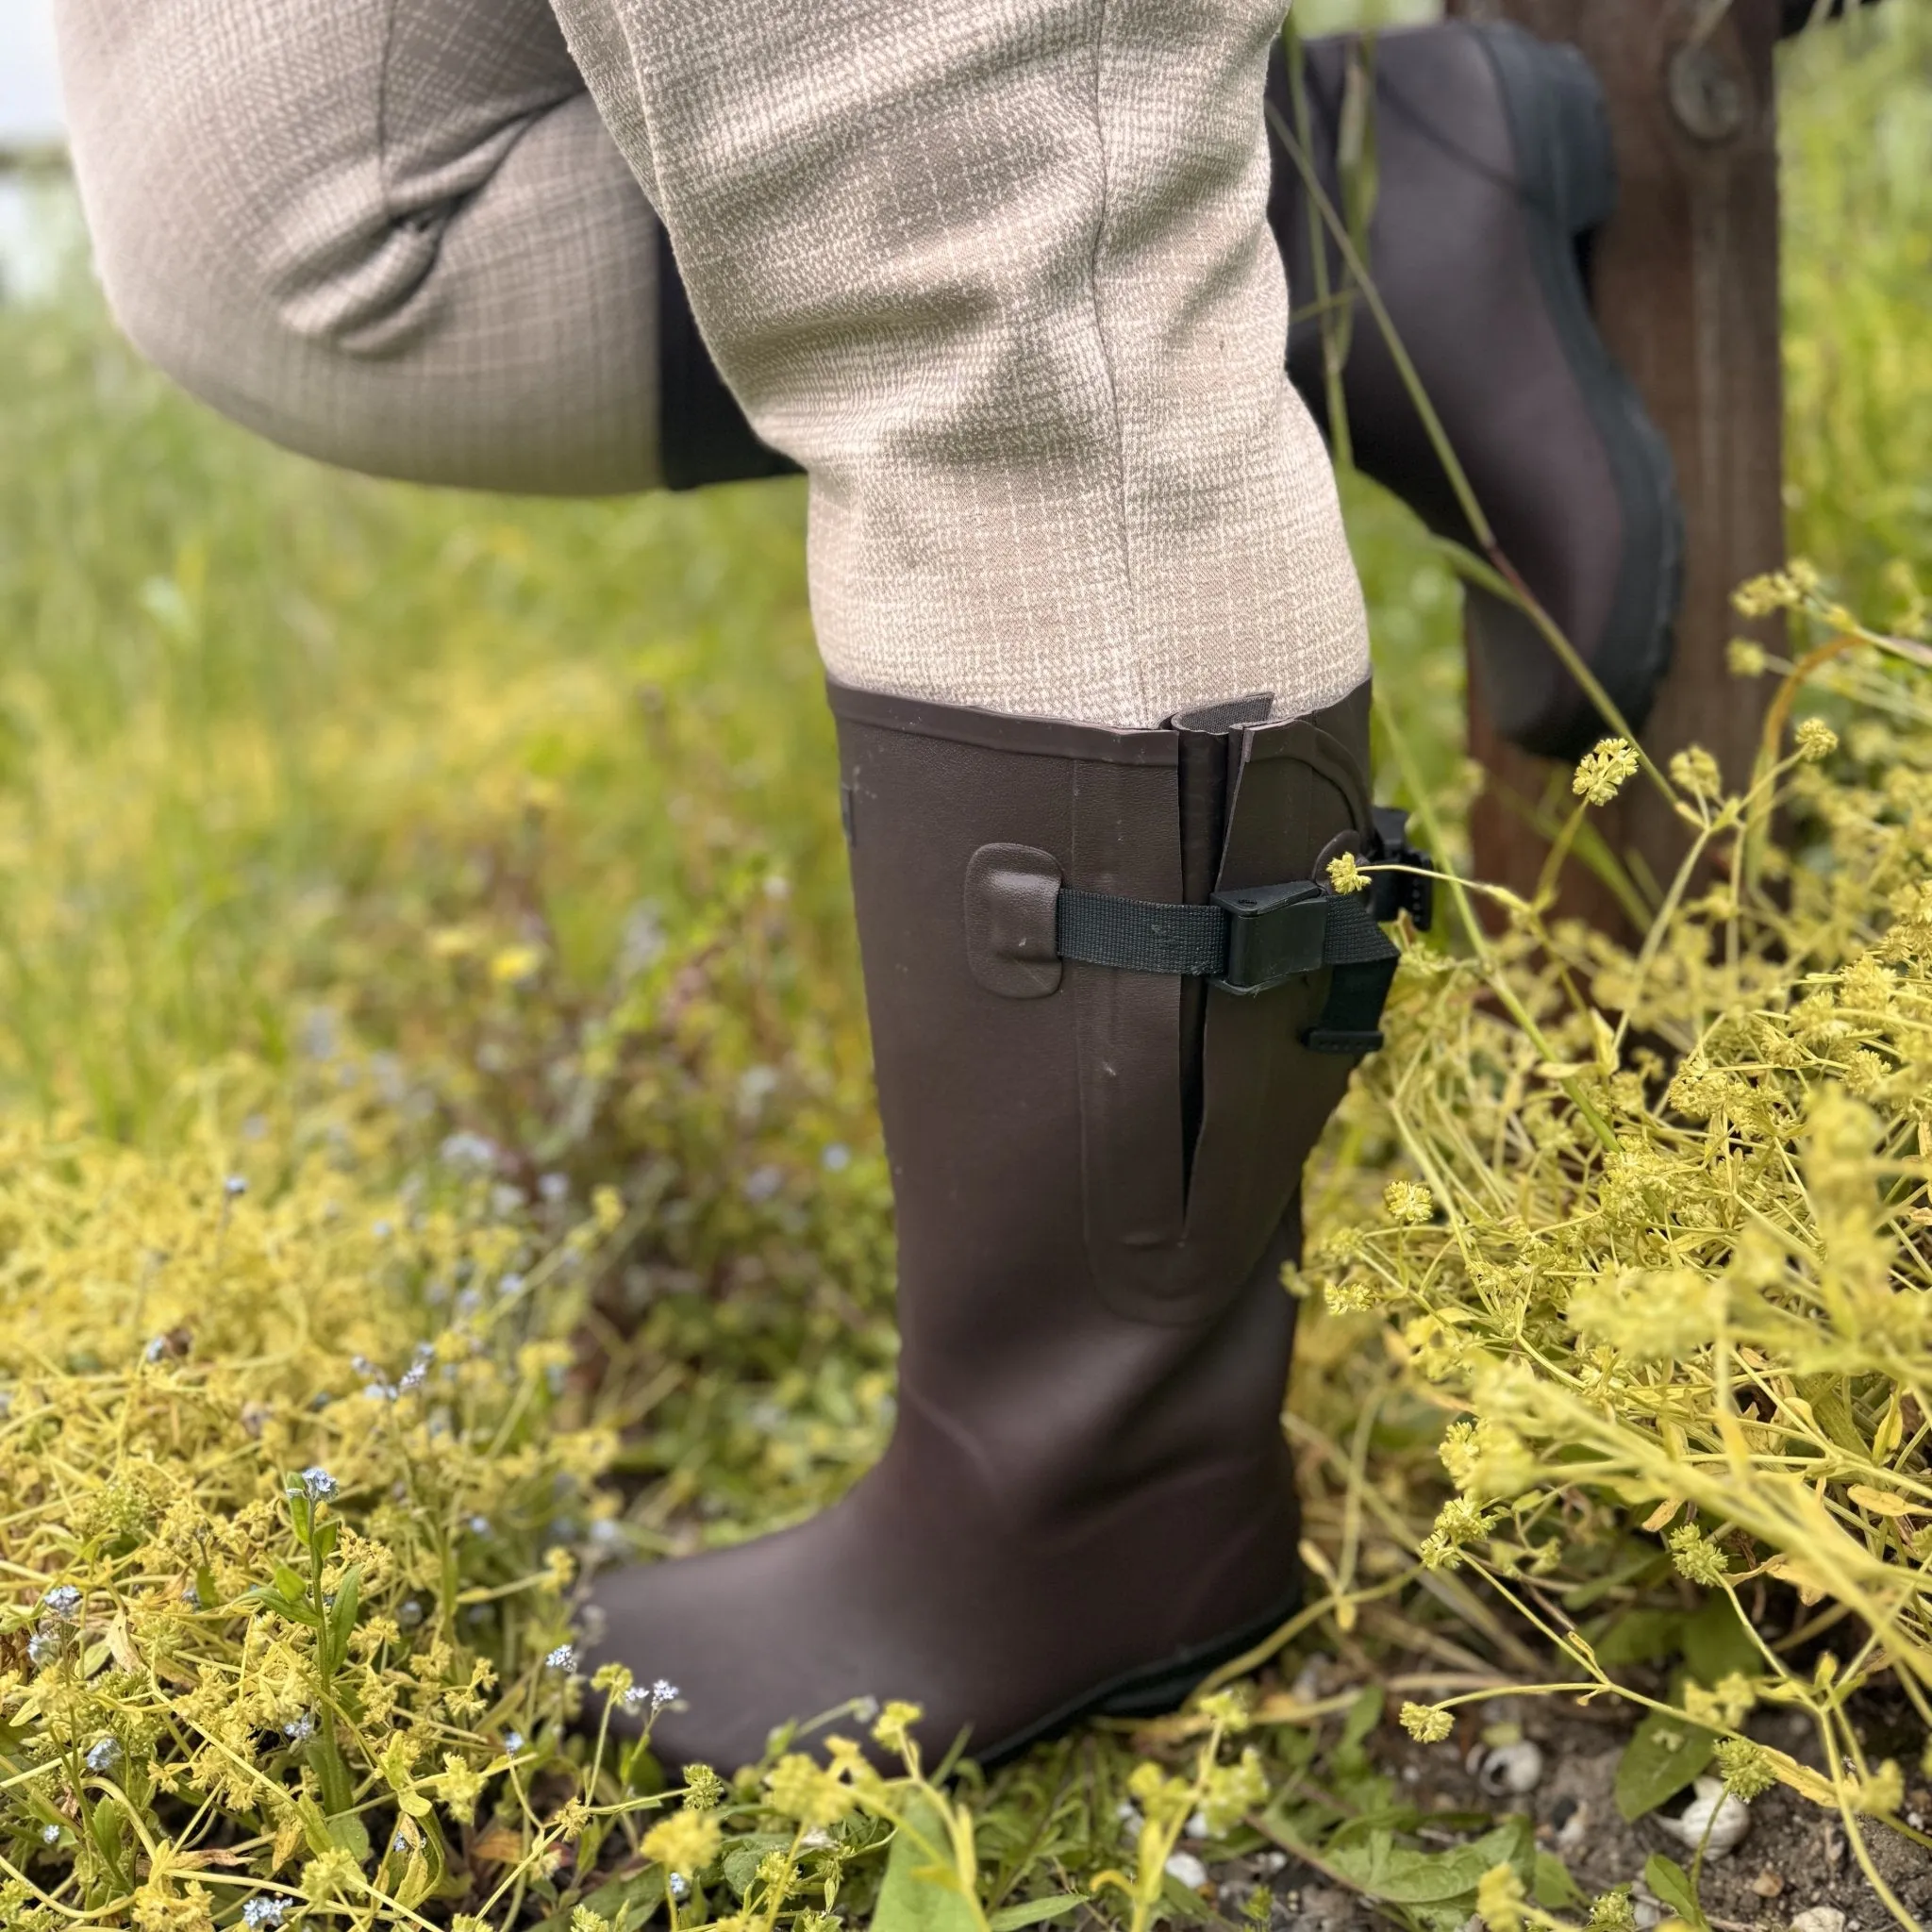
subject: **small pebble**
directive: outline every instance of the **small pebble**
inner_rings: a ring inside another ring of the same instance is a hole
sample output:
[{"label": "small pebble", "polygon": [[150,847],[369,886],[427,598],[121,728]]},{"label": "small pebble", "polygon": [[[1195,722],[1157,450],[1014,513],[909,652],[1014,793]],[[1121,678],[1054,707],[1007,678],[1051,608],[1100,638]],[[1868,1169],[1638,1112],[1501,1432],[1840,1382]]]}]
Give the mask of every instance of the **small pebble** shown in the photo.
[{"label": "small pebble", "polygon": [[1537,1744],[1526,1740],[1486,1749],[1475,1766],[1477,1781],[1489,1796],[1522,1795],[1533,1790],[1541,1780],[1544,1767],[1543,1754]]},{"label": "small pebble", "polygon": [[1751,1890],[1758,1897],[1768,1899],[1775,1898],[1782,1893],[1785,1884],[1783,1877],[1774,1869],[1767,1867],[1751,1883]]},{"label": "small pebble", "polygon": [[1206,1866],[1200,1858],[1190,1853],[1177,1851],[1167,1859],[1165,1867],[1166,1873],[1191,1890],[1199,1891],[1208,1884],[1208,1876]]},{"label": "small pebble", "polygon": [[1576,1852],[1585,1842],[1591,1826],[1591,1811],[1588,1803],[1573,1800],[1567,1812],[1557,1820],[1556,1847],[1559,1853]]},{"label": "small pebble", "polygon": [[1317,1652],[1310,1655],[1301,1667],[1291,1686],[1291,1693],[1297,1702],[1304,1704],[1317,1702],[1322,1696],[1324,1674],[1333,1660],[1324,1653]]},{"label": "small pebble", "polygon": [[1695,1797],[1679,1818],[1658,1818],[1659,1824],[1693,1851],[1702,1846],[1706,1857],[1716,1859],[1727,1856],[1746,1835],[1750,1827],[1750,1811],[1747,1803],[1725,1790],[1720,1780],[1703,1776],[1695,1782]]},{"label": "small pebble", "polygon": [[1790,1922],[1791,1932],[1845,1932],[1846,1915],[1842,1910],[1827,1906],[1820,1906],[1810,1907],[1795,1915]]}]

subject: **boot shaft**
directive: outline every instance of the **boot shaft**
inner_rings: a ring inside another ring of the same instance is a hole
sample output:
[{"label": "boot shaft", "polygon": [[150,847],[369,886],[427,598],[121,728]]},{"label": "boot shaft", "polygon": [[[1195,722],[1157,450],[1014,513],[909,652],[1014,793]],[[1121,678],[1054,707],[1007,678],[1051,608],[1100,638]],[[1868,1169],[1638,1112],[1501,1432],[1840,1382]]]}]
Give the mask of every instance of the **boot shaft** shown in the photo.
[{"label": "boot shaft", "polygon": [[1331,972],[1321,969],[1248,996],[1176,974],[1128,970],[1057,955],[1056,906],[1062,889],[1116,901],[1200,907],[1215,892],[1312,879],[1331,848],[1360,849],[1369,835],[1366,689],[1310,720],[1269,722],[1264,701],[1161,730],[1117,732],[918,703],[835,687],[847,824],[880,1101],[898,1208],[902,1413],[891,1458],[920,1462],[922,1494],[952,1465],[961,1489],[1050,1513],[1075,1495],[1132,1491],[1155,1469],[1231,1457],[1274,1474],[1293,1310],[1279,1275],[1297,1246],[1299,1174],[1354,1062],[1305,1044],[1326,1006]]}]

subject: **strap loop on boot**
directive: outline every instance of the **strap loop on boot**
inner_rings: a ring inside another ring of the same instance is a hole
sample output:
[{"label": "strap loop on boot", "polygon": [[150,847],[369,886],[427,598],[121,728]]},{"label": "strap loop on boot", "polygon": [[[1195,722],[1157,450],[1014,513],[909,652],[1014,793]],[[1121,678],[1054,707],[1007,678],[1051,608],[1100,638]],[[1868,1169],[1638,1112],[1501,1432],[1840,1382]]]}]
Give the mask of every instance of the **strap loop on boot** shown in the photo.
[{"label": "strap loop on boot", "polygon": [[1123,899],[1062,889],[1056,908],[1056,946],[1060,958],[1124,970],[1204,977],[1224,991],[1247,997],[1326,967],[1332,968],[1328,996],[1317,1024],[1302,1035],[1311,1051],[1361,1056],[1381,1047],[1380,1015],[1400,955],[1377,924],[1365,894],[1334,895],[1309,880],[1217,894],[1208,906],[1171,905]]},{"label": "strap loop on boot", "polygon": [[[1318,1023],[1302,1035],[1311,1051],[1360,1056],[1382,1045],[1379,1019],[1400,954],[1377,924],[1407,912],[1418,928],[1427,930],[1432,911],[1429,880],[1401,874],[1377,874],[1367,892],[1338,895],[1311,879],[1219,892],[1205,906],[1139,901],[1065,888],[1052,855],[1033,848],[990,844],[974,853],[966,877],[969,958],[974,978],[989,991],[1012,998],[1044,997],[1058,989],[1060,961],[1071,960],[1141,973],[1203,978],[1237,996],[1255,995],[1323,969],[1330,969],[1330,989]],[[1369,861],[1425,867],[1426,857],[1406,844],[1404,813],[1379,809],[1367,842]]]}]

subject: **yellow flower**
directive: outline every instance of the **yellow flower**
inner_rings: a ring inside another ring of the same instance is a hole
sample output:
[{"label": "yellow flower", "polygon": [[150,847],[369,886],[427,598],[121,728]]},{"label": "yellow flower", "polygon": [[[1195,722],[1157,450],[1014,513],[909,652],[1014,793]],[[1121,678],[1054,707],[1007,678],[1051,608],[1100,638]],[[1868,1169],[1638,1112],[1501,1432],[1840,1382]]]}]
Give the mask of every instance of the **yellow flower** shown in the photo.
[{"label": "yellow flower", "polygon": [[541,947],[526,942],[501,948],[491,956],[489,968],[491,980],[499,986],[523,986],[533,980],[543,966],[544,955]]},{"label": "yellow flower", "polygon": [[305,1898],[315,1905],[356,1896],[366,1888],[360,1864],[349,1851],[335,1847],[306,1863],[301,1870],[299,1887]]},{"label": "yellow flower", "polygon": [[674,1874],[689,1877],[705,1869],[716,1856],[722,1837],[722,1826],[714,1814],[683,1809],[663,1819],[645,1835],[641,1845],[644,1856],[664,1865]]},{"label": "yellow flower", "polygon": [[1726,1790],[1748,1803],[1778,1782],[1772,1759],[1762,1747],[1747,1740],[1735,1738],[1721,1740],[1716,1749],[1718,1767]]},{"label": "yellow flower", "polygon": [[443,1772],[434,1782],[444,1807],[457,1822],[466,1824],[474,1822],[476,1803],[487,1784],[486,1777],[457,1753],[446,1753],[443,1757]]},{"label": "yellow flower", "polygon": [[809,1828],[826,1828],[841,1820],[853,1808],[853,1793],[841,1777],[807,1755],[795,1753],[783,1756],[766,1779],[772,1808]]},{"label": "yellow flower", "polygon": [[1681,749],[1673,756],[1669,768],[1671,779],[1682,790],[1700,800],[1714,800],[1721,794],[1723,782],[1721,770],[1714,756],[1703,746],[1694,744]]},{"label": "yellow flower", "polygon": [[165,1878],[141,1886],[133,1895],[132,1923],[139,1932],[214,1932],[208,1894],[203,1886],[191,1883],[178,1894]]},{"label": "yellow flower", "polygon": [[1337,895],[1349,895],[1366,891],[1372,882],[1369,874],[1361,868],[1355,853],[1344,852],[1330,861],[1327,870],[1330,888]]},{"label": "yellow flower", "polygon": [[1399,1712],[1399,1721],[1406,1731],[1419,1742],[1431,1743],[1443,1741],[1451,1735],[1454,1727],[1454,1719],[1451,1712],[1441,1707],[1424,1706],[1412,1702],[1405,1702]]},{"label": "yellow flower", "polygon": [[1511,1866],[1506,1863],[1493,1866],[1484,1874],[1477,1887],[1475,1905],[1476,1914],[1492,1932],[1520,1932],[1526,1893],[1522,1879]]},{"label": "yellow flower", "polygon": [[1820,718],[1808,717],[1799,721],[1794,735],[1798,756],[1806,762],[1818,763],[1830,757],[1838,748],[1839,737],[1832,727]]},{"label": "yellow flower", "polygon": [[1391,1218],[1400,1224],[1421,1225],[1430,1221],[1435,1211],[1434,1196],[1426,1186],[1405,1180],[1389,1182],[1384,1191],[1384,1206]]},{"label": "yellow flower", "polygon": [[1573,780],[1573,791],[1593,806],[1606,806],[1615,798],[1626,780],[1639,769],[1640,760],[1634,747],[1623,738],[1605,738],[1578,763]]},{"label": "yellow flower", "polygon": [[898,1700],[888,1702],[873,1727],[871,1734],[874,1740],[890,1748],[903,1752],[909,1747],[911,1727],[924,1715],[919,1705]]},{"label": "yellow flower", "polygon": [[1685,1524],[1669,1532],[1665,1540],[1676,1569],[1690,1580],[1710,1589],[1719,1587],[1729,1568],[1729,1557],[1713,1540],[1702,1534],[1693,1524]]}]

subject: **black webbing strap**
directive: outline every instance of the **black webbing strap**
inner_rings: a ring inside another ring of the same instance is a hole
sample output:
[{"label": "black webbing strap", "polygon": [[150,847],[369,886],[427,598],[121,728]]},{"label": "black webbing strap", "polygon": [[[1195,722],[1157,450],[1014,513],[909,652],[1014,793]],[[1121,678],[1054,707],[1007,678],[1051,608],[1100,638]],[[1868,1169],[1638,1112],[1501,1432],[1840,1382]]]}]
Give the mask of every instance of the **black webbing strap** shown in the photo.
[{"label": "black webbing strap", "polygon": [[[1340,895],[1309,880],[1219,893],[1207,905],[1179,905],[1130,900],[1062,888],[1056,904],[1056,950],[1061,958],[1131,971],[1206,978],[1225,991],[1250,996],[1325,967],[1331,971],[1329,993],[1317,1023],[1302,1036],[1310,1050],[1357,1056],[1381,1047],[1380,1017],[1400,954],[1376,922],[1407,910],[1417,926],[1426,930],[1430,914],[1428,880],[1384,874],[1370,891]],[[1378,812],[1370,860],[1424,867],[1427,858],[1406,844],[1401,814]]]},{"label": "black webbing strap", "polygon": [[1061,888],[1056,907],[1056,947],[1060,958],[1142,972],[1221,980],[1227,971],[1230,915],[1218,905],[1170,905],[1128,900]]},{"label": "black webbing strap", "polygon": [[1328,994],[1317,1024],[1303,1035],[1304,1043],[1314,1051],[1360,1056],[1379,1049],[1383,1044],[1380,1019],[1400,954],[1376,923],[1369,893],[1336,895],[1329,900],[1329,933],[1324,955],[1333,968]]},{"label": "black webbing strap", "polygon": [[1062,958],[1131,971],[1207,978],[1225,991],[1251,996],[1326,966],[1331,969],[1330,990],[1319,1021],[1303,1037],[1314,1051],[1361,1055],[1381,1045],[1378,1019],[1400,954],[1374,921],[1366,894],[1336,895],[1307,880],[1284,886],[1220,894],[1205,907],[1135,901],[1062,889],[1056,908],[1056,948]]}]

